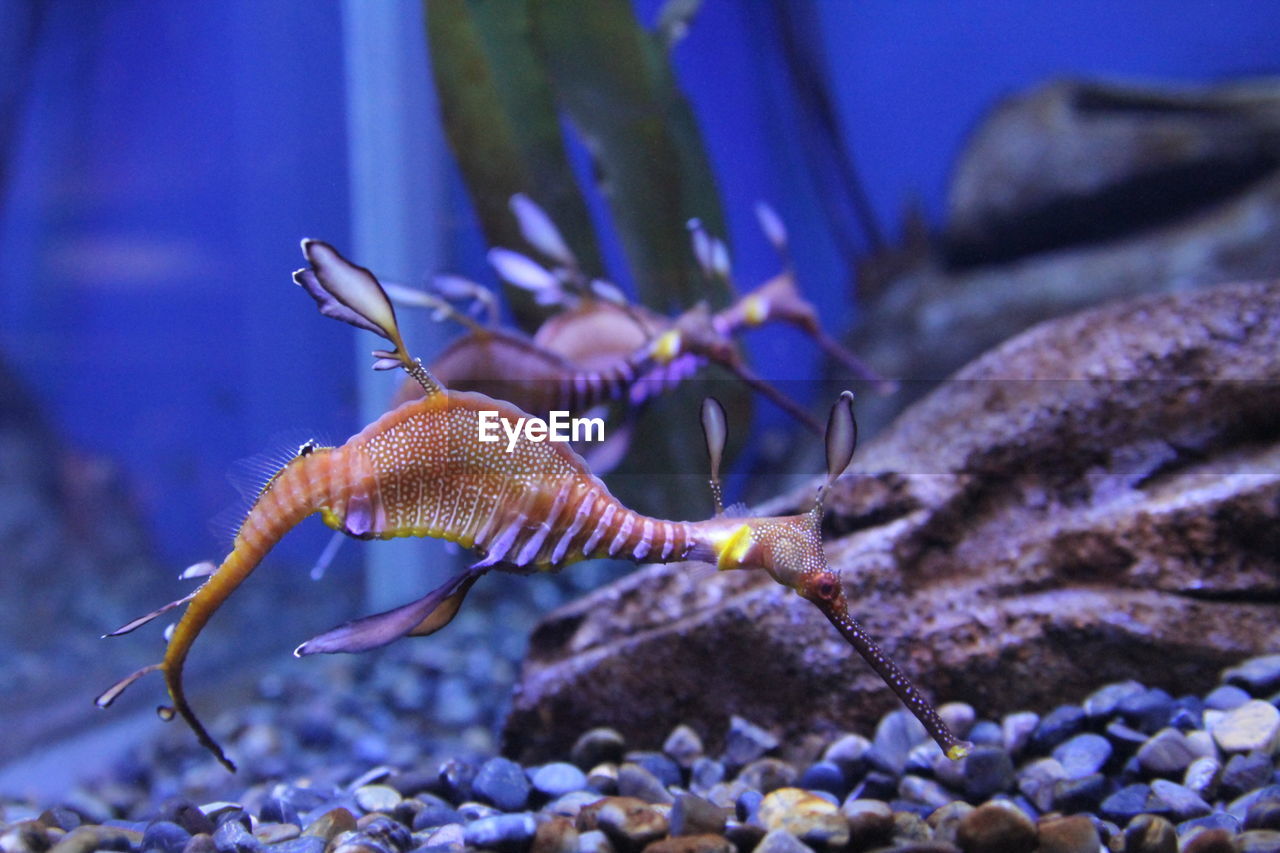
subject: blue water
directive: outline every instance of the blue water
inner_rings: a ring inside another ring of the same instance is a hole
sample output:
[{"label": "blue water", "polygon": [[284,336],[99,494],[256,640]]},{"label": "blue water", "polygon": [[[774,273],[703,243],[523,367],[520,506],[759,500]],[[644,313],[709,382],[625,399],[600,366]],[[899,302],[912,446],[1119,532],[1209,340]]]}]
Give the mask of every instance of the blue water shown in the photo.
[{"label": "blue water", "polygon": [[[0,92],[7,144],[0,195],[0,357],[17,372],[65,442],[116,461],[164,559],[176,566],[217,554],[206,522],[235,498],[223,475],[237,457],[275,449],[272,436],[301,428],[338,440],[359,426],[352,338],[345,327],[321,321],[288,278],[300,261],[297,238],[318,235],[343,246],[351,238],[340,6],[311,0],[228,0],[218,3],[50,0],[35,28],[10,27],[0,44],[7,80]],[[879,226],[893,236],[904,204],[917,199],[935,222],[943,212],[946,175],[969,130],[997,98],[1054,77],[1079,74],[1201,81],[1280,70],[1280,5],[1264,2],[915,2],[830,0],[793,4],[799,31],[808,39],[835,105],[843,142],[854,157]],[[723,193],[741,279],[755,282],[776,270],[776,260],[756,231],[750,205],[768,197],[789,220],[805,286],[836,329],[852,320],[849,274],[829,235],[846,232],[864,249],[865,237],[848,209],[830,221],[819,202],[824,180],[805,166],[806,132],[780,68],[777,38],[763,0],[708,0],[692,33],[677,51],[676,66],[700,120]],[[790,335],[754,339],[760,370],[771,376],[806,375],[816,362]],[[466,229],[470,217],[455,180],[448,204],[420,228]],[[481,269],[475,235],[459,240],[455,269]],[[0,19],[31,23],[29,3],[0,0]],[[651,21],[659,0],[640,0],[639,16]],[[406,3],[406,27],[420,27],[416,3]],[[397,270],[411,279],[429,271]]]}]

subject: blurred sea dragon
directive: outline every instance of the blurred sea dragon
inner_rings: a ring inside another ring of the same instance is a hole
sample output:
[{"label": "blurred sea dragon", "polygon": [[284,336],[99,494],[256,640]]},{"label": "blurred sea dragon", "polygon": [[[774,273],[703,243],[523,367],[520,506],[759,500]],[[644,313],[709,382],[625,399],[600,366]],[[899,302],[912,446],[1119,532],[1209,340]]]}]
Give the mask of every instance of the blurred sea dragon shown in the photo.
[{"label": "blurred sea dragon", "polygon": [[371,272],[346,262],[330,245],[307,239],[302,248],[310,266],[295,273],[295,279],[318,303],[321,313],[381,335],[393,349],[375,351],[375,369],[404,369],[421,387],[424,395],[381,416],[339,447],[306,445],[268,481],[241,525],[231,551],[219,565],[201,564],[183,574],[206,577],[195,591],[106,635],[123,635],[184,604],[186,608],[169,638],[163,660],[128,675],[96,698],[104,708],[144,674],[162,671],[173,706],[158,709],[163,719],[181,716],[208,750],[230,771],[236,768],[193,711],[184,691],[183,667],[193,644],[209,619],[288,531],[317,511],[329,527],[361,539],[427,536],[442,538],[476,550],[482,558],[421,599],[386,612],[348,622],[298,646],[295,655],[367,651],[404,637],[429,635],[449,624],[474,582],[491,569],[521,573],[555,571],[580,560],[609,556],[646,562],[707,561],[722,569],[761,569],[814,604],[907,705],[949,757],[962,758],[970,746],[953,735],[932,706],[850,615],[841,578],[827,563],[820,536],[823,497],[851,460],[857,436],[850,392],[844,392],[833,407],[826,432],[828,477],[808,513],[778,517],[729,517],[722,511],[718,471],[726,434],[724,411],[712,400],[703,404],[702,421],[709,455],[717,516],[701,522],[674,521],[645,516],[622,505],[567,444],[523,438],[510,447],[478,440],[482,415],[492,413],[512,423],[529,416],[513,405],[473,392],[449,391],[405,348],[390,299]]},{"label": "blurred sea dragon", "polygon": [[[891,391],[894,384],[878,376],[823,329],[816,308],[799,293],[790,261],[786,228],[772,208],[762,203],[755,208],[766,236],[786,262],[782,272],[715,314],[702,303],[672,319],[630,302],[614,284],[588,279],[559,231],[540,207],[523,195],[515,195],[510,205],[524,239],[550,261],[550,268],[516,251],[495,247],[488,256],[502,278],[533,293],[538,303],[563,309],[543,322],[532,337],[498,326],[493,294],[477,283],[452,275],[436,276],[433,293],[397,285],[385,285],[393,302],[432,309],[438,318],[454,319],[468,328],[431,365],[431,372],[451,389],[480,391],[513,403],[525,411],[542,416],[555,409],[577,415],[619,399],[630,409],[672,388],[710,362],[722,367],[819,435],[822,427],[804,408],[749,368],[732,337],[742,330],[778,321],[802,330],[855,377],[873,381],[880,392]],[[726,245],[691,221],[692,249],[704,276],[734,288]],[[393,401],[398,404],[423,395],[418,383],[407,379]],[[449,301],[470,301],[486,315],[483,323],[452,307]]]}]

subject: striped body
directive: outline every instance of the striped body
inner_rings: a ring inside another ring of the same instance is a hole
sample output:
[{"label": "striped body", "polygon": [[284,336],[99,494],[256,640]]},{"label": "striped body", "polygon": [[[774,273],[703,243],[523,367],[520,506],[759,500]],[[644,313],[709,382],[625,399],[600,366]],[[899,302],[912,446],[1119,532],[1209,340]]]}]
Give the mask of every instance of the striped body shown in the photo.
[{"label": "striped body", "polygon": [[650,518],[624,507],[567,444],[531,441],[522,436],[508,454],[505,435],[499,445],[478,442],[480,411],[495,411],[513,424],[528,415],[509,404],[479,394],[453,391],[415,400],[389,412],[333,452],[336,462],[347,469],[345,484],[324,510],[327,524],[363,538],[427,536],[447,539],[484,554],[481,565],[527,570],[553,570],[581,559],[609,556],[640,560],[678,560],[688,555],[694,545],[693,524]]}]

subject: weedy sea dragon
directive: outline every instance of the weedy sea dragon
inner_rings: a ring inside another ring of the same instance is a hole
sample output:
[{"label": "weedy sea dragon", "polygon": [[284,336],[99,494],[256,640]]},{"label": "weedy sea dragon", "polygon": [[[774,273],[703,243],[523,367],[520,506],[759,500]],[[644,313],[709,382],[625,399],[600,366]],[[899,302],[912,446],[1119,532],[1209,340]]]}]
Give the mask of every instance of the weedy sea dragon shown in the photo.
[{"label": "weedy sea dragon", "polygon": [[[540,207],[523,195],[515,195],[509,204],[523,235],[549,262],[549,267],[510,249],[494,248],[488,256],[501,277],[534,293],[537,302],[563,309],[543,322],[531,337],[497,325],[493,295],[479,284],[453,275],[437,276],[435,294],[392,284],[386,288],[394,302],[429,308],[468,327],[468,332],[451,343],[431,364],[431,372],[452,390],[478,390],[509,401],[532,414],[544,416],[553,409],[578,414],[616,399],[633,408],[683,382],[709,362],[717,364],[819,435],[822,428],[805,409],[750,368],[733,338],[743,330],[771,323],[789,324],[801,330],[855,377],[870,380],[883,392],[893,388],[823,330],[816,308],[798,292],[784,224],[767,204],[756,205],[762,229],[785,263],[783,271],[717,313],[700,304],[673,318],[628,301],[616,286],[600,280],[589,280],[554,224]],[[706,279],[723,281],[734,290],[726,245],[695,222],[689,223],[693,252]],[[483,307],[488,318],[483,324],[450,307],[444,297],[473,301]],[[421,387],[408,379],[396,395],[395,404],[422,396]]]},{"label": "weedy sea dragon", "polygon": [[720,505],[719,466],[726,433],[724,413],[714,401],[704,404],[702,420],[711,459],[711,481],[718,515],[702,522],[674,521],[645,516],[622,505],[567,444],[521,440],[510,453],[500,444],[478,442],[479,413],[495,411],[512,422],[525,414],[510,404],[477,393],[448,391],[405,348],[390,301],[372,273],[348,263],[325,242],[306,240],[302,248],[311,267],[295,272],[295,279],[317,302],[322,313],[376,333],[391,342],[391,350],[374,351],[375,369],[402,368],[422,386],[425,396],[389,411],[337,448],[306,445],[267,482],[237,533],[232,550],[219,565],[203,564],[183,574],[207,577],[195,591],[106,635],[119,637],[184,604],[186,608],[171,634],[162,661],[133,672],[95,700],[104,708],[144,674],[162,671],[172,704],[158,709],[163,720],[180,714],[208,750],[231,771],[236,768],[198,718],[184,692],[183,667],[193,643],[209,619],[288,531],[317,511],[328,526],[361,539],[419,536],[439,537],[478,551],[482,558],[421,599],[386,612],[348,622],[298,646],[295,655],[367,651],[403,637],[430,635],[450,622],[471,586],[490,569],[521,573],[558,570],[576,561],[609,556],[648,562],[706,561],[723,570],[759,568],[813,603],[907,705],[951,759],[965,755],[969,746],[951,733],[930,704],[849,613],[841,578],[827,563],[820,536],[823,495],[852,459],[857,433],[849,391],[835,402],[826,432],[828,478],[808,513],[782,517],[727,518]]}]

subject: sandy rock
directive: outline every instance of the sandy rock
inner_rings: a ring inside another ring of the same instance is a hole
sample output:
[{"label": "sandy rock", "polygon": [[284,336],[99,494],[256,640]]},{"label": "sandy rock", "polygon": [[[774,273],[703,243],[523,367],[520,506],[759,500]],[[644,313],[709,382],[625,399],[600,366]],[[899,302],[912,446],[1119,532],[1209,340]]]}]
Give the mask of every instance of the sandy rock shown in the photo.
[{"label": "sandy rock", "polygon": [[[1019,708],[1049,708],[1101,685],[1133,678],[1180,693],[1212,686],[1221,667],[1280,646],[1275,518],[1280,498],[1280,358],[1280,283],[1271,281],[1136,299],[1044,324],[989,352],[901,416],[890,430],[862,449],[828,501],[827,557],[842,572],[855,615],[907,673],[938,700],[963,700],[989,719]],[[637,746],[658,746],[677,719],[707,733],[723,733],[735,713],[795,744],[805,735],[869,729],[892,701],[889,691],[811,605],[757,572],[711,573],[701,566],[680,564],[643,569],[547,616],[534,633],[505,731],[508,753],[529,759],[567,749],[585,725],[615,726]],[[805,507],[811,488],[770,505],[773,513]]]}]

